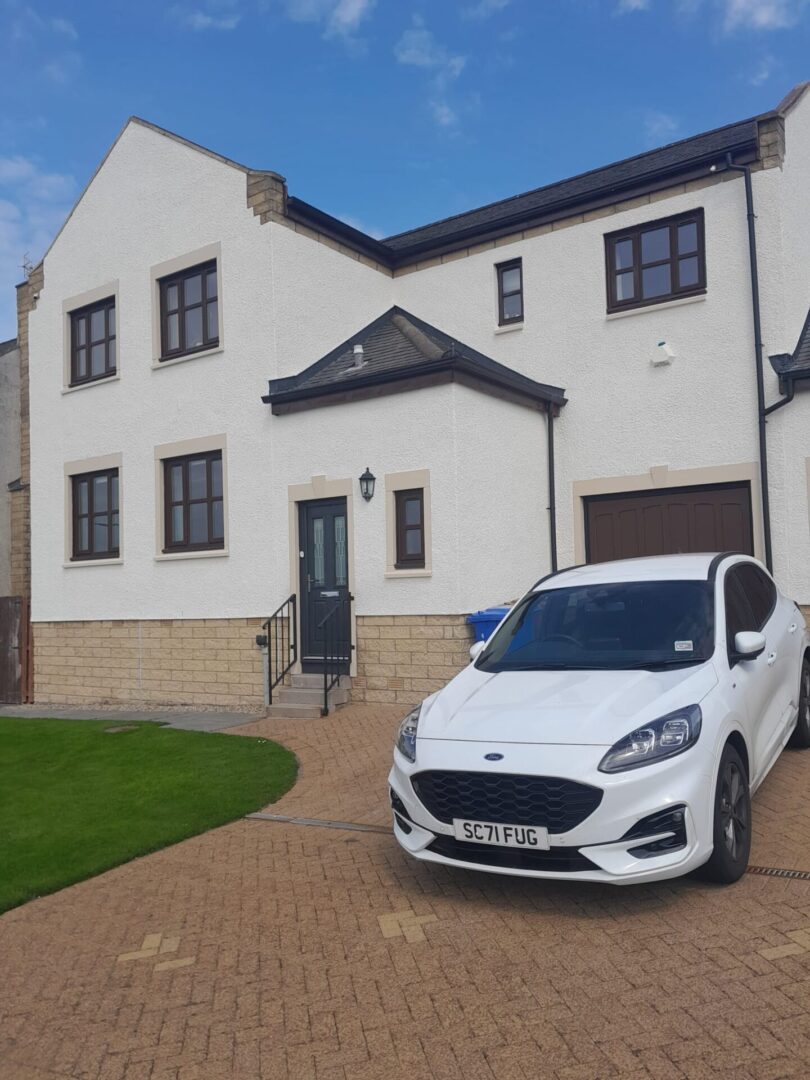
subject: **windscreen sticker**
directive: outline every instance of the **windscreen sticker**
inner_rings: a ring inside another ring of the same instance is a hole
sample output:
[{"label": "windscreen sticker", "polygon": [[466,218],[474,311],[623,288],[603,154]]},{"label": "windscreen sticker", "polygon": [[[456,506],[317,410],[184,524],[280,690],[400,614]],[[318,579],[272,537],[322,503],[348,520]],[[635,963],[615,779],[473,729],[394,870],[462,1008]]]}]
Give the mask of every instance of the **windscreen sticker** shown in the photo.
[{"label": "windscreen sticker", "polygon": [[674,650],[678,652],[694,651],[693,640],[679,640],[674,642]]}]

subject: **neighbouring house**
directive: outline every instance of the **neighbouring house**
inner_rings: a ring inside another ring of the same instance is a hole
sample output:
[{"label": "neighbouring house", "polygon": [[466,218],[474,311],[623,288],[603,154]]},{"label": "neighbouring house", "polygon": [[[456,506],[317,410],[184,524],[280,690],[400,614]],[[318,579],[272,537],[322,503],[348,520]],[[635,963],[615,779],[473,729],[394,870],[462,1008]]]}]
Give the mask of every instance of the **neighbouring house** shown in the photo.
[{"label": "neighbouring house", "polygon": [[12,577],[11,524],[13,491],[20,481],[20,373],[19,352],[16,339],[0,342],[0,598],[12,594]]},{"label": "neighbouring house", "polygon": [[383,240],[376,240],[295,197],[277,172],[250,169],[139,119],[128,121],[45,256],[19,290],[21,368],[30,390],[30,459],[23,449],[22,484],[30,483],[31,585],[36,700],[82,703],[120,701],[230,705],[262,703],[266,666],[256,638],[268,634],[273,680],[290,662],[306,713],[306,681],[351,651],[351,692],[355,700],[410,703],[445,683],[467,659],[469,611],[511,600],[557,565],[675,551],[743,549],[772,563],[777,581],[800,602],[810,605],[810,325],[810,84],[802,84],[771,112]]}]

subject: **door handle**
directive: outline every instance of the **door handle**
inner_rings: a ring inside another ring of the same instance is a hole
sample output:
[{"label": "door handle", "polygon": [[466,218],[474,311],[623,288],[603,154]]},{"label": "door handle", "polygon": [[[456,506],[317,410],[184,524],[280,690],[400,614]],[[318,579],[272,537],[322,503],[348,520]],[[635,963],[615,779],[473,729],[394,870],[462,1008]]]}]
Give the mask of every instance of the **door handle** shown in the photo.
[{"label": "door handle", "polygon": [[773,652],[768,655],[767,662],[768,666],[773,666],[777,658],[777,653]]},{"label": "door handle", "polygon": [[797,623],[793,622],[788,628],[788,632],[792,634],[796,631],[798,627]]}]

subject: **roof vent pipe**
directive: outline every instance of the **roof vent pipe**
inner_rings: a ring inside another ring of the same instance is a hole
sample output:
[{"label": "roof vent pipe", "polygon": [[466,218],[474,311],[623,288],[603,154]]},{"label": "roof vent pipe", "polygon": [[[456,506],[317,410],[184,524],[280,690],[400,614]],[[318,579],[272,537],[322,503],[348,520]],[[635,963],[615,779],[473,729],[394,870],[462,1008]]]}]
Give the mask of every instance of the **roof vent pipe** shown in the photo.
[{"label": "roof vent pipe", "polygon": [[364,349],[362,344],[355,344],[353,347],[354,361],[358,366],[363,363]]}]

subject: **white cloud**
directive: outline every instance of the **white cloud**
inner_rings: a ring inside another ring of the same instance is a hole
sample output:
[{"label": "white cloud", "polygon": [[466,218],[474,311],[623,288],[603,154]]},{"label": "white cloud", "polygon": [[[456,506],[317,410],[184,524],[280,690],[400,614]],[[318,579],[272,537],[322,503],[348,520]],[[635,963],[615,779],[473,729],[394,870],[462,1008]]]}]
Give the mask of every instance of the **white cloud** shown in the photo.
[{"label": "white cloud", "polygon": [[26,256],[34,263],[41,257],[69,211],[77,187],[74,178],[70,175],[43,171],[36,162],[21,155],[0,157],[0,341],[16,334],[15,293],[14,286],[23,279],[23,261]]},{"label": "white cloud", "polygon": [[42,72],[47,79],[56,84],[62,86],[69,84],[78,74],[82,67],[82,56],[76,51],[66,51],[52,58],[43,65]]},{"label": "white cloud", "polygon": [[183,28],[197,32],[201,32],[209,30],[218,31],[229,31],[235,29],[240,23],[242,16],[236,9],[235,0],[209,0],[203,7],[192,8],[179,5],[175,5],[168,9],[168,15]]},{"label": "white cloud", "polygon": [[78,33],[72,23],[68,20],[61,18],[54,18],[50,20],[50,25],[52,30],[65,36],[72,40],[78,40]]},{"label": "white cloud", "polygon": [[339,37],[352,42],[361,22],[368,17],[377,0],[283,0],[283,7],[288,17],[297,22],[317,23],[323,26],[324,37]]},{"label": "white cloud", "polygon": [[394,48],[394,56],[400,64],[421,68],[432,73],[429,82],[431,97],[429,104],[430,112],[438,127],[446,129],[454,127],[458,120],[457,112],[447,100],[447,94],[452,84],[458,79],[466,64],[466,57],[452,52],[439,42],[431,31],[427,29],[421,16],[414,15],[412,27],[404,31]]},{"label": "white cloud", "polygon": [[677,133],[680,125],[677,118],[665,112],[653,110],[649,110],[644,116],[644,132],[647,143],[651,145],[660,145],[672,140]]},{"label": "white cloud", "polygon": [[748,80],[749,84],[753,86],[760,86],[769,80],[774,68],[775,60],[773,56],[769,54],[761,59],[749,75]]},{"label": "white cloud", "polygon": [[386,233],[375,227],[367,225],[361,220],[351,215],[339,214],[339,219],[349,226],[362,232],[366,235],[378,240],[384,237]]},{"label": "white cloud", "polygon": [[743,28],[763,30],[775,30],[787,28],[796,24],[799,20],[803,11],[807,6],[807,0],[723,0],[725,9],[724,26],[727,31]]},{"label": "white cloud", "polygon": [[462,8],[461,14],[463,18],[473,20],[484,20],[504,9],[510,2],[510,0],[478,0],[478,2],[468,7]]},{"label": "white cloud", "polygon": [[617,14],[627,14],[649,9],[650,5],[650,0],[619,0],[615,12]]},{"label": "white cloud", "polygon": [[69,20],[59,17],[44,17],[31,6],[14,3],[8,6],[13,13],[10,23],[10,35],[13,40],[19,42],[32,40],[41,35],[53,33],[74,40],[78,40],[78,33],[75,27]]}]

